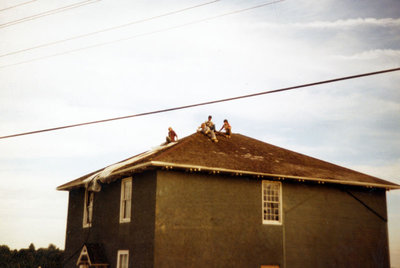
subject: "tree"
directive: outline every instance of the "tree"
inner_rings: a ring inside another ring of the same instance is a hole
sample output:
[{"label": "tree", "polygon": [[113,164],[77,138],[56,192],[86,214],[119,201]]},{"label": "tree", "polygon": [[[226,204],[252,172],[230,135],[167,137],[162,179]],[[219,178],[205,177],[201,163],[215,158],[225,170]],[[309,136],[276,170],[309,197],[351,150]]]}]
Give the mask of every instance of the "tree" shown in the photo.
[{"label": "tree", "polygon": [[8,267],[8,266],[11,261],[11,252],[8,246],[4,245],[1,245],[0,248],[0,267]]},{"label": "tree", "polygon": [[9,247],[5,245],[0,245],[0,268],[36,268],[40,266],[48,268],[57,268],[63,266],[63,251],[58,248],[53,244],[51,244],[46,248],[41,248],[37,250],[32,242],[27,249],[13,250],[12,252]]}]

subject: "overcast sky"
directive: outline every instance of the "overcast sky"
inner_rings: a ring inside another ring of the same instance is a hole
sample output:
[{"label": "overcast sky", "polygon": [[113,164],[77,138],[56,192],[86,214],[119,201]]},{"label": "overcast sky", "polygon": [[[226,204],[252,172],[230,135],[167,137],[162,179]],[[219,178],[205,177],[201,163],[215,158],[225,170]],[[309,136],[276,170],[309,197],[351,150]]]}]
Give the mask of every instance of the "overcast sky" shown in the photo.
[{"label": "overcast sky", "polygon": [[[13,8],[25,0],[2,0],[0,6],[0,136],[53,127],[145,112],[258,92],[368,72],[400,67],[400,1],[287,0],[225,16],[221,15],[267,3],[259,0],[205,1],[161,1],[101,0],[27,21],[20,19],[81,2],[77,0],[52,1],[38,0]],[[396,72],[214,105],[107,123],[0,140],[0,243],[15,248],[26,248],[32,242],[37,247],[47,247],[50,242],[64,249],[68,193],[54,190],[57,186],[103,167],[157,146],[164,141],[168,127],[172,125],[180,138],[192,134],[200,123],[211,113],[219,129],[225,117],[230,120],[234,132],[350,168],[400,184],[400,72]],[[400,268],[400,190],[388,192],[389,233],[392,266]],[[206,3],[200,7],[149,20],[153,17]],[[63,42],[58,41],[111,28],[115,29]]]}]

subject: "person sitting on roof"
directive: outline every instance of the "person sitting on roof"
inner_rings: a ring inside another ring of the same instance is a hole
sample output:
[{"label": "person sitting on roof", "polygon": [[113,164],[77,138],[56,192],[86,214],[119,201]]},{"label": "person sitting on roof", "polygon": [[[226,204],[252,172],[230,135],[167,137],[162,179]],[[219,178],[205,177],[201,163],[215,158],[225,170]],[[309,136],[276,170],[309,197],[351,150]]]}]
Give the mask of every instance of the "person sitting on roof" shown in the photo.
[{"label": "person sitting on roof", "polygon": [[208,128],[209,126],[210,131],[215,131],[215,126],[213,122],[211,121],[212,117],[210,114],[208,117],[208,119],[205,123]]},{"label": "person sitting on roof", "polygon": [[205,123],[203,123],[197,128],[197,132],[200,132],[207,135],[210,131],[208,127],[207,127]]},{"label": "person sitting on roof", "polygon": [[231,137],[231,127],[227,119],[226,119],[222,122],[224,122],[223,125],[219,131],[220,133],[222,129],[225,129],[225,136],[229,138]]},{"label": "person sitting on roof", "polygon": [[178,137],[174,130],[170,127],[168,129],[169,133],[168,131],[168,136],[166,138],[166,142],[167,144],[171,142],[176,142],[174,141],[178,140]]},{"label": "person sitting on roof", "polygon": [[209,134],[208,134],[212,141],[214,142],[218,142],[217,137],[216,139],[215,128],[215,124],[211,121],[212,117],[210,114],[208,117],[208,119],[205,123],[206,127],[210,128],[209,129]]},{"label": "person sitting on roof", "polygon": [[211,130],[210,127],[207,126],[207,122],[203,123],[202,123],[200,127],[198,127],[197,131],[200,132],[201,132],[209,137],[210,137],[210,139],[214,142],[218,142],[218,141],[215,134],[214,130]]}]

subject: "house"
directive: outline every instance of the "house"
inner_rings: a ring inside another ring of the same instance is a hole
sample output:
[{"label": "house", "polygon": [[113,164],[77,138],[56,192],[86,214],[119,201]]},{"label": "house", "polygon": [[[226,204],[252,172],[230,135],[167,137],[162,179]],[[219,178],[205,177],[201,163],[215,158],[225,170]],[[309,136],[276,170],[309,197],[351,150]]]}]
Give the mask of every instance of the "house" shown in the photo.
[{"label": "house", "polygon": [[60,186],[56,189],[69,191],[69,200],[65,252],[65,267],[269,267],[389,267],[386,191],[400,188],[397,184],[386,181],[238,134],[232,134],[231,138],[220,137],[218,143],[214,143],[199,132],[177,141],[151,150],[84,176]]}]

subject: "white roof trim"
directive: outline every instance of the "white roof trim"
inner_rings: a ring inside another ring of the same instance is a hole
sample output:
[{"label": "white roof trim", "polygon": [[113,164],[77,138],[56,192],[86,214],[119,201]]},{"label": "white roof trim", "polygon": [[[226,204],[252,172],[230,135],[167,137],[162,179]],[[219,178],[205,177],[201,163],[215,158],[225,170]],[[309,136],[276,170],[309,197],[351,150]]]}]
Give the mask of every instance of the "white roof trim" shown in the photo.
[{"label": "white roof trim", "polygon": [[393,189],[400,189],[400,186],[375,183],[362,182],[354,181],[347,181],[331,179],[327,179],[314,177],[310,177],[294,176],[278,174],[257,172],[239,170],[220,168],[215,168],[202,166],[182,164],[177,164],[165,162],[157,161],[150,161],[151,165],[156,166],[170,168],[176,168],[191,169],[194,171],[209,171],[217,173],[227,173],[234,174],[239,176],[246,175],[250,175],[258,177],[275,177],[281,179],[290,179],[300,181],[313,181],[319,183],[330,183],[348,185],[360,186],[364,186],[374,188],[374,187],[378,188]]},{"label": "white roof trim", "polygon": [[[328,183],[368,187],[373,188],[382,188],[389,190],[400,189],[400,185],[393,185],[374,183],[351,181],[347,181],[314,177],[293,176],[280,174],[257,172],[248,171],[231,169],[219,168],[186,164],[181,164],[159,161],[151,161],[143,163],[114,172],[117,169],[128,164],[124,160],[124,164],[108,170],[107,172],[101,173],[103,170],[76,184],[57,188],[59,190],[67,190],[71,188],[85,184],[98,174],[102,173],[102,178],[100,181],[103,183],[107,181],[106,177],[103,177],[105,174],[110,175],[116,175],[128,172],[132,172],[145,169],[151,166],[169,169],[183,169],[196,172],[210,172],[214,174],[225,173],[233,174],[238,176],[249,175],[260,178],[267,177],[274,177],[280,179],[280,180],[289,179],[297,181],[310,181],[323,184]],[[138,156],[135,161],[146,156],[143,154],[149,155],[156,152],[150,151]],[[131,163],[134,161],[128,161]],[[109,167],[115,167],[113,165]]]}]

